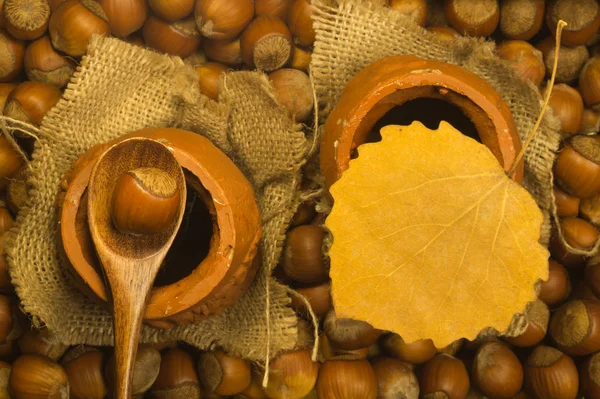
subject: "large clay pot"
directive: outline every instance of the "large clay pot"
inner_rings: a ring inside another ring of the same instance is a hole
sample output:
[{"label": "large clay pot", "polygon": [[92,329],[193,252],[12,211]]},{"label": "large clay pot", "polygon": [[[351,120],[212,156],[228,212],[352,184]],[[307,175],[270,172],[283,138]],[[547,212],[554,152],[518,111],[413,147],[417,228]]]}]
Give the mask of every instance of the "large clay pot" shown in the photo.
[{"label": "large clay pot", "polygon": [[[231,160],[208,140],[200,135],[182,130],[166,129],[145,129],[130,133],[108,143],[94,147],[75,162],[61,184],[62,192],[57,198],[59,209],[60,237],[65,260],[71,265],[75,281],[81,290],[98,300],[107,301],[107,293],[100,266],[87,225],[87,188],[92,168],[99,155],[111,145],[131,137],[146,137],[159,140],[171,150],[184,169],[188,190],[194,197],[188,196],[187,215],[165,262],[162,280],[167,283],[153,287],[144,318],[146,323],[157,327],[166,328],[179,324],[195,322],[221,312],[234,303],[249,286],[256,272],[260,259],[257,253],[262,231],[261,219],[253,190],[248,181]],[[190,270],[184,270],[184,275],[173,282],[172,272],[183,263],[191,264]],[[199,202],[196,207],[190,207],[190,197]],[[161,271],[157,280],[161,280]]]},{"label": "large clay pot", "polygon": [[[471,121],[475,128],[480,141],[487,146],[506,170],[510,168],[521,148],[521,143],[510,110],[499,95],[487,82],[465,69],[451,64],[421,59],[414,56],[392,56],[377,61],[366,67],[351,79],[345,88],[339,101],[330,114],[325,124],[320,155],[321,169],[326,187],[330,187],[349,166],[349,162],[358,146],[368,141],[370,134],[381,118],[394,108],[407,103],[412,100],[426,98],[443,100],[457,107],[457,112],[461,113]],[[523,172],[523,161],[518,166],[513,177],[517,182],[522,182]],[[435,108],[427,111],[435,113]]]}]

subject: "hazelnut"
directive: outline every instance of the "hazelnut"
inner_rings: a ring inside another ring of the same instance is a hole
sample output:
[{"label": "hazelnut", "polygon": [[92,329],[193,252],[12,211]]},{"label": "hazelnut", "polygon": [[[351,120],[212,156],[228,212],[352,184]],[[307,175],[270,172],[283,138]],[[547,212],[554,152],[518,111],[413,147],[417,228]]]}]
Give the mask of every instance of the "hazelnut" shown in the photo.
[{"label": "hazelnut", "polygon": [[316,34],[313,28],[312,21],[312,7],[309,0],[294,0],[288,15],[288,25],[296,44],[305,47],[311,47],[316,38]]},{"label": "hazelnut", "polygon": [[557,216],[562,217],[577,217],[579,213],[579,209],[581,200],[577,197],[568,194],[562,190],[556,185],[553,185],[553,191],[555,199],[556,208]]},{"label": "hazelnut", "polygon": [[283,270],[289,277],[298,282],[310,284],[315,284],[323,282],[328,279],[328,273],[325,267],[322,255],[322,247],[325,233],[322,227],[313,225],[302,225],[291,230],[287,233],[285,246],[283,252]]},{"label": "hazelnut", "polygon": [[526,323],[519,331],[512,331],[504,337],[505,341],[512,345],[520,347],[530,347],[539,344],[546,336],[550,315],[549,307],[542,301],[539,299],[528,304],[524,316]]},{"label": "hazelnut", "polygon": [[107,384],[103,374],[104,360],[104,354],[98,350],[90,347],[82,346],[78,346],[66,353],[61,362],[68,377],[70,389],[70,396],[74,398],[99,399],[103,399],[108,393]]},{"label": "hazelnut", "polygon": [[191,355],[182,349],[174,348],[165,351],[161,357],[160,371],[152,388],[151,394],[153,398],[190,399],[200,399],[202,395],[194,361]]},{"label": "hazelnut", "polygon": [[26,398],[69,398],[69,383],[67,375],[64,369],[56,362],[44,356],[23,354],[13,363],[9,381],[9,389],[11,396],[17,399]]},{"label": "hazelnut", "polygon": [[306,123],[313,110],[314,102],[312,86],[309,77],[303,72],[296,69],[291,69],[283,68],[272,73],[268,76],[272,83],[279,101],[287,110],[290,116],[298,123]]},{"label": "hazelnut", "polygon": [[[561,126],[561,131],[573,135],[577,134],[580,130],[583,113],[583,101],[578,91],[563,83],[553,86],[550,97],[549,104],[552,109],[555,116],[560,120]],[[544,91],[544,97],[546,94],[547,87]]]},{"label": "hazelnut", "polygon": [[371,364],[376,376],[377,384],[377,390],[378,398],[383,399],[393,399],[397,398],[412,399],[418,399],[419,395],[419,383],[412,369],[408,364],[396,359],[387,357],[382,357],[373,360]]},{"label": "hazelnut", "polygon": [[427,0],[389,0],[389,4],[390,8],[401,14],[405,15],[409,17],[415,21],[418,25],[423,26],[427,23],[428,7]]},{"label": "hazelnut", "polygon": [[586,106],[591,108],[596,111],[600,111],[600,85],[599,81],[600,77],[600,57],[594,56],[587,61],[581,70],[579,77],[579,90]]},{"label": "hazelnut", "polygon": [[148,3],[155,15],[162,19],[169,21],[176,21],[189,16],[194,11],[195,0],[148,0]]},{"label": "hazelnut", "polygon": [[470,385],[468,373],[463,362],[458,359],[446,354],[438,354],[424,365],[419,378],[420,386],[420,393],[424,399],[444,398],[453,399],[463,398],[467,395]]},{"label": "hazelnut", "polygon": [[549,263],[549,276],[548,280],[541,283],[540,293],[538,298],[547,304],[551,308],[558,306],[567,299],[571,291],[571,286],[568,272],[566,270],[561,264],[550,258]]},{"label": "hazelnut", "polygon": [[326,316],[323,323],[323,329],[327,336],[334,346],[340,349],[351,350],[365,348],[376,342],[377,338],[381,335],[381,331],[375,329],[369,324],[365,322],[346,318],[337,318],[335,310],[331,309]]},{"label": "hazelnut", "polygon": [[193,18],[189,18],[173,22],[164,21],[154,16],[149,16],[144,24],[143,31],[143,35],[146,45],[162,52],[184,58],[189,56],[195,52],[199,47],[201,43],[201,37],[198,31]]},{"label": "hazelnut", "polygon": [[6,28],[11,35],[16,38],[22,40],[33,40],[38,38],[43,35],[48,27],[49,20],[51,12],[50,7],[47,0],[4,0],[3,10]]},{"label": "hazelnut", "polygon": [[98,0],[107,17],[112,33],[119,37],[126,37],[137,31],[143,26],[148,14],[146,0]]},{"label": "hazelnut", "polygon": [[113,221],[117,229],[123,233],[136,235],[155,234],[163,231],[175,221],[179,207],[179,193],[176,182],[172,177],[165,172],[156,168],[145,167],[132,170],[122,175],[118,180],[115,186],[112,199],[111,212]]},{"label": "hazelnut", "polygon": [[100,5],[96,2],[92,0],[66,0],[59,5],[53,12],[50,18],[49,27],[50,36],[54,47],[58,50],[75,57],[79,57],[86,53],[89,40],[93,34],[106,35],[110,34],[110,27],[107,16]]},{"label": "hazelnut", "polygon": [[0,27],[0,82],[9,82],[15,79],[20,73],[22,71],[25,46],[23,41],[14,38]]},{"label": "hazelnut", "polygon": [[572,195],[583,199],[592,197],[600,194],[600,150],[600,136],[573,136],[566,144],[557,157],[554,169],[557,182],[563,190]]},{"label": "hazelnut", "polygon": [[[579,218],[562,218],[560,222],[565,242],[573,248],[580,250],[590,250],[598,239],[599,232],[591,223]],[[552,236],[549,248],[553,258],[566,267],[571,268],[575,268],[583,265],[586,259],[584,255],[577,254],[569,252],[560,239],[558,235],[558,231],[555,230]]]},{"label": "hazelnut", "polygon": [[18,85],[11,93],[7,99],[4,109],[4,115],[38,126],[39,126],[46,115],[60,100],[62,93],[55,87],[45,83],[33,81],[27,81]]},{"label": "hazelnut", "polygon": [[318,399],[361,398],[375,399],[377,392],[377,380],[373,369],[367,360],[328,360],[320,368],[316,386],[316,391]]},{"label": "hazelnut", "polygon": [[600,302],[593,300],[571,300],[563,305],[557,310],[553,314],[550,322],[549,331],[550,336],[555,343],[557,348],[570,355],[586,355],[600,350]]},{"label": "hazelnut", "polygon": [[[318,318],[325,316],[332,306],[332,302],[330,288],[330,282],[328,281],[319,285],[306,287],[299,287],[295,288],[295,291],[307,299],[312,310]],[[291,296],[292,301],[291,306],[296,312],[302,316],[307,317],[310,315],[304,301],[295,296]]]},{"label": "hazelnut", "polygon": [[268,72],[279,69],[287,63],[291,55],[292,43],[292,37],[290,31],[285,23],[277,17],[267,15],[255,18],[246,28],[242,34],[240,42],[243,62],[251,68],[255,67]]},{"label": "hazelnut", "polygon": [[490,397],[511,399],[520,391],[523,381],[523,368],[517,356],[511,351],[509,347],[499,342],[490,341],[483,344],[477,351],[472,368],[473,381],[479,388],[483,394]]},{"label": "hazelnut", "polygon": [[567,24],[563,29],[561,41],[565,46],[572,46],[585,45],[594,35],[600,26],[600,7],[596,0],[580,0],[576,2],[568,0],[551,0],[548,5],[546,16],[547,23],[554,37],[557,27],[558,21],[563,19]]},{"label": "hazelnut", "polygon": [[508,61],[521,77],[537,86],[541,84],[545,75],[545,65],[543,60],[542,53],[526,41],[518,40],[509,40],[501,43],[496,50],[499,57]]},{"label": "hazelnut", "polygon": [[195,8],[195,17],[198,28],[202,35],[209,38],[224,40],[231,40],[238,36],[250,22],[254,15],[254,5],[252,0],[197,0]]},{"label": "hazelnut", "polygon": [[251,378],[251,368],[249,362],[240,358],[228,355],[221,350],[202,353],[198,363],[198,373],[202,384],[207,392],[225,396],[234,395],[243,391],[250,384]]},{"label": "hazelnut", "polygon": [[209,59],[216,62],[232,66],[239,66],[243,61],[242,59],[241,42],[239,38],[232,41],[228,40],[204,39],[204,52]]},{"label": "hazelnut", "polygon": [[572,359],[558,350],[554,348],[546,346],[538,346],[529,356],[524,365],[524,377],[526,391],[536,398],[550,398],[575,399],[578,391],[579,380],[576,367]]},{"label": "hazelnut", "polygon": [[304,349],[281,354],[271,361],[269,379],[265,392],[270,399],[302,398],[309,394],[315,385],[319,369],[318,363],[313,362],[311,358],[311,353],[309,349]]},{"label": "hazelnut", "polygon": [[445,16],[449,24],[460,33],[464,35],[484,37],[492,34],[497,27],[500,17],[500,8],[497,0],[487,0],[474,2],[469,0],[446,0],[444,3]]},{"label": "hazelnut", "polygon": [[500,5],[501,9],[500,14],[500,28],[505,37],[515,40],[529,40],[538,32],[543,24],[545,9],[545,0],[503,0]]},{"label": "hazelnut", "polygon": [[48,36],[44,36],[29,44],[25,51],[24,62],[25,72],[29,80],[45,83],[60,89],[67,85],[75,70],[75,63],[67,57],[59,53],[54,49]]}]

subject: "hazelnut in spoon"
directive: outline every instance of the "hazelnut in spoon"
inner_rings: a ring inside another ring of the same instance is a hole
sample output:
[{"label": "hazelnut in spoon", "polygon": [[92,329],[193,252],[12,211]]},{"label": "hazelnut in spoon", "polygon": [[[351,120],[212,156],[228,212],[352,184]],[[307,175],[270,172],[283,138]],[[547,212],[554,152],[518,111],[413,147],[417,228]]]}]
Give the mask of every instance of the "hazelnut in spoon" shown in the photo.
[{"label": "hazelnut in spoon", "polygon": [[114,396],[119,399],[129,398],[131,394],[132,368],[135,357],[144,309],[157,273],[174,239],[182,219],[186,195],[185,181],[182,169],[169,148],[155,140],[144,138],[132,138],[112,146],[99,157],[92,171],[88,188],[88,219],[91,235],[110,289],[110,302],[113,312],[116,364],[116,382]]}]

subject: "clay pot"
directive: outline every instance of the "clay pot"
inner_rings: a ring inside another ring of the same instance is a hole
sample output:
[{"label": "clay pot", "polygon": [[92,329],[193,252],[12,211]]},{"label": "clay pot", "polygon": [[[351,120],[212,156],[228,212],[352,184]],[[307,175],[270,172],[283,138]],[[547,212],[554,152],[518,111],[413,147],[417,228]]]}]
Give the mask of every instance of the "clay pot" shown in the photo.
[{"label": "clay pot", "polygon": [[[465,119],[460,123],[474,128],[473,136],[487,146],[505,169],[509,169],[521,148],[521,143],[509,109],[500,96],[487,82],[462,67],[407,55],[388,57],[372,63],[357,74],[349,81],[339,101],[327,119],[322,137],[321,154],[321,169],[326,187],[330,187],[345,171],[358,146],[366,142],[375,141],[382,121],[386,121],[391,111],[392,116],[404,122],[399,123],[392,118],[392,124],[408,124],[415,120],[414,113],[423,112],[424,118],[444,118],[465,134],[465,130],[448,119]],[[426,102],[417,104],[412,100],[442,100],[457,107],[444,110],[428,109]],[[524,165],[521,161],[512,179],[522,183]],[[416,105],[410,109],[391,110],[397,106],[408,107],[410,102]],[[429,127],[427,121],[421,121],[429,128],[437,129],[437,125]]]},{"label": "clay pot", "polygon": [[161,129],[144,129],[130,133],[108,143],[92,148],[75,162],[61,184],[62,193],[58,195],[60,234],[64,258],[71,266],[75,280],[81,290],[96,299],[107,302],[107,293],[100,266],[87,225],[87,185],[96,159],[111,145],[131,137],[147,137],[161,141],[171,149],[184,170],[188,187],[186,215],[153,288],[144,318],[145,323],[161,328],[168,328],[178,324],[192,323],[221,312],[234,303],[249,286],[257,270],[261,257],[256,255],[262,232],[261,218],[251,185],[231,160],[208,140],[198,134],[176,129],[165,128]]}]

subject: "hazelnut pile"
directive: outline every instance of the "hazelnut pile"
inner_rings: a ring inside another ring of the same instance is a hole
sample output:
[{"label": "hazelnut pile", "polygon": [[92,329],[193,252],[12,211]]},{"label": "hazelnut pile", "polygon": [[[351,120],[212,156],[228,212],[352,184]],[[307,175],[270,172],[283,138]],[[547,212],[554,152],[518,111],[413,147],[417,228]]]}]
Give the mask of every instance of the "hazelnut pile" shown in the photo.
[{"label": "hazelnut pile", "polygon": [[[555,233],[550,246],[549,280],[541,284],[539,299],[528,306],[523,327],[504,336],[482,335],[473,342],[460,340],[444,348],[436,348],[430,340],[408,343],[396,334],[380,331],[364,322],[336,317],[331,300],[327,261],[323,254],[323,216],[316,213],[314,202],[302,203],[292,222],[280,263],[273,276],[305,297],[310,305],[293,295],[291,305],[300,318],[298,348],[271,359],[268,385],[263,389],[264,365],[251,363],[218,350],[203,352],[176,342],[139,346],[134,379],[134,397],[171,398],[321,398],[325,399],[412,398],[565,398],[600,398],[600,262],[567,251]],[[258,69],[267,73],[280,101],[296,122],[309,124],[314,104],[307,72],[316,35],[312,27],[310,0],[0,0],[0,111],[8,117],[39,126],[47,112],[58,102],[93,34],[112,35],[134,44],[181,57],[198,72],[200,92],[218,102],[220,75],[227,70]],[[600,7],[596,0],[366,0],[409,16],[443,40],[455,40],[462,35],[488,37],[498,43],[496,54],[512,65],[521,77],[545,92],[556,49],[554,35],[559,19],[567,22],[561,41],[556,85],[552,88],[550,106],[559,119],[564,140],[556,162],[554,196],[562,230],[569,246],[584,250],[592,247],[600,234],[600,61]],[[112,348],[61,345],[48,331],[34,328],[21,312],[7,270],[4,246],[5,232],[12,227],[22,204],[27,200],[27,172],[22,157],[5,137],[0,136],[0,397],[103,398],[110,394],[113,377]],[[311,311],[319,320],[318,362],[311,360],[312,339]],[[15,139],[25,154],[31,154],[32,139],[18,135]]]}]

